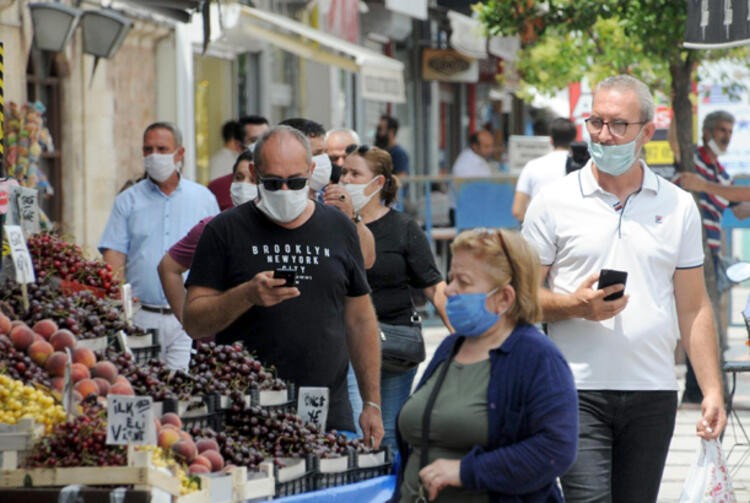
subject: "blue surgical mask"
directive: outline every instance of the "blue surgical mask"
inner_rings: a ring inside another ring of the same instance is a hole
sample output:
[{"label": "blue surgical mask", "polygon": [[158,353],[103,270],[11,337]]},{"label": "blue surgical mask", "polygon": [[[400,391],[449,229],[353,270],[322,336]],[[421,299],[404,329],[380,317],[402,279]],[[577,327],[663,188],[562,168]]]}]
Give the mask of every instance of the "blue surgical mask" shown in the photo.
[{"label": "blue surgical mask", "polygon": [[636,159],[636,143],[641,134],[640,132],[633,141],[619,145],[605,145],[588,140],[588,148],[592,159],[598,170],[604,173],[614,176],[619,176],[627,172],[633,165]]},{"label": "blue surgical mask", "polygon": [[489,292],[471,293],[458,294],[447,298],[446,312],[449,320],[458,335],[470,337],[477,337],[488,331],[492,326],[500,320],[501,315],[487,310],[485,306],[487,297],[498,290],[494,289]]}]

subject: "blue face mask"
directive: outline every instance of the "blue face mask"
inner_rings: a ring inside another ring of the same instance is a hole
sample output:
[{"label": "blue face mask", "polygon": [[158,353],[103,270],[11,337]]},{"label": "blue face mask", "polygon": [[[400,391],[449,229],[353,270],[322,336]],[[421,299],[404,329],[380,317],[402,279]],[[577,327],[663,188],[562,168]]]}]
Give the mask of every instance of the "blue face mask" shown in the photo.
[{"label": "blue face mask", "polygon": [[592,159],[598,170],[604,173],[614,176],[619,176],[627,172],[633,165],[636,159],[636,142],[640,136],[640,132],[633,141],[620,145],[604,145],[600,143],[594,143],[590,138],[588,141],[588,149]]},{"label": "blue face mask", "polygon": [[498,314],[487,311],[485,304],[487,297],[497,291],[497,288],[489,292],[458,294],[447,298],[446,312],[449,320],[458,335],[470,337],[476,337],[483,334],[499,321],[501,316]]}]

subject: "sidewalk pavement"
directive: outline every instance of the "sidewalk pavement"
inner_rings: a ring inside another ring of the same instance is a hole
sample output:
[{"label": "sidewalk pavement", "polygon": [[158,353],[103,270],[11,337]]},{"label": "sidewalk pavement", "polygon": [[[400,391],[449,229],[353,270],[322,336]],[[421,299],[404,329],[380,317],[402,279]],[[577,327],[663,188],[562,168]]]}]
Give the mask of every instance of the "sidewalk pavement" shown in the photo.
[{"label": "sidewalk pavement", "polygon": [[[701,440],[695,435],[695,427],[701,413],[696,409],[679,408],[677,415],[675,428],[662,480],[658,503],[677,503],[686,477],[697,455]],[[722,446],[732,477],[737,502],[750,502],[750,459],[742,459],[746,456],[750,457],[750,442],[739,427],[736,421],[733,417],[727,427]],[[750,373],[739,373],[734,401],[734,407],[738,414],[741,423],[750,434]],[[419,368],[414,382],[416,384],[438,345],[449,332],[442,326],[430,321],[425,324],[423,331],[426,347],[427,359]],[[743,327],[736,326],[729,329],[729,350],[724,354],[728,361],[750,353],[750,348],[744,344],[748,339],[747,330]],[[675,370],[680,386],[680,397],[684,386],[685,364],[677,364]]]}]

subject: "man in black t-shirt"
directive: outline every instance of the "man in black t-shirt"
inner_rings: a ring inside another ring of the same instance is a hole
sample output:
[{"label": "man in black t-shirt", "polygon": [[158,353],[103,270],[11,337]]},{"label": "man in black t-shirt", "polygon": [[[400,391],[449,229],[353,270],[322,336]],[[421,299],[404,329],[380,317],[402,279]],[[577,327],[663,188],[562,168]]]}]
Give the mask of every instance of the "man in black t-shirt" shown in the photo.
[{"label": "man in black t-shirt", "polygon": [[[327,386],[331,392],[327,428],[353,430],[352,414],[346,391],[347,366],[350,358],[366,405],[359,419],[365,437],[378,446],[383,436],[383,426],[380,414],[380,355],[377,321],[371,300],[355,225],[340,210],[308,200],[307,178],[312,168],[310,145],[304,135],[288,126],[277,126],[266,133],[256,144],[253,176],[260,192],[257,199],[220,214],[206,226],[196,251],[188,280],[183,322],[187,333],[197,340],[215,334],[220,344],[240,340],[265,363],[276,366],[280,376],[302,386]],[[280,268],[295,271],[298,285],[286,287],[283,279],[273,279],[273,270]]]}]

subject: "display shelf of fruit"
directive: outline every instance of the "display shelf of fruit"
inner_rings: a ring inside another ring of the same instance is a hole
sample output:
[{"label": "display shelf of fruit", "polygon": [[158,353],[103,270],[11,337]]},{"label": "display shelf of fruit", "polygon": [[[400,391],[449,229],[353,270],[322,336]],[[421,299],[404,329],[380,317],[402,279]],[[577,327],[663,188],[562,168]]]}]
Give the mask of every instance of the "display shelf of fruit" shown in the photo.
[{"label": "display shelf of fruit", "polygon": [[123,319],[120,303],[109,299],[101,299],[86,291],[67,296],[63,295],[59,287],[51,282],[29,284],[27,288],[29,300],[29,310],[23,308],[21,287],[13,281],[6,281],[0,288],[0,312],[13,319],[17,318],[31,326],[44,319],[50,319],[60,328],[67,329],[80,339],[93,339],[113,335],[121,330],[128,335],[144,335],[146,331],[127,324]]},{"label": "display shelf of fruit", "polygon": [[58,424],[66,420],[66,416],[64,410],[55,401],[48,391],[23,384],[22,382],[0,374],[0,423],[12,425],[25,418],[32,419],[43,426],[48,433]]},{"label": "display shelf of fruit", "polygon": [[60,286],[66,294],[88,289],[96,295],[101,297],[108,296],[114,298],[119,297],[119,285],[113,279],[111,266],[100,260],[87,260],[78,245],[66,241],[59,236],[51,233],[45,232],[29,236],[27,240],[27,244],[37,277],[41,280],[55,277],[65,282]]}]

